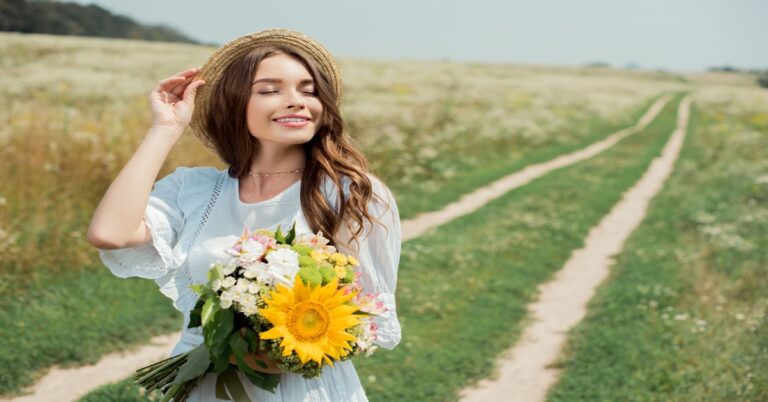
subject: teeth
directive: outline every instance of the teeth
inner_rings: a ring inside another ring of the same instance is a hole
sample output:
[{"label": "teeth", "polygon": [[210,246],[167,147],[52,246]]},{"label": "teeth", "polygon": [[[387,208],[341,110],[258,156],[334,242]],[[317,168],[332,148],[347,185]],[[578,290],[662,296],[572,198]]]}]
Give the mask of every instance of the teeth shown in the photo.
[{"label": "teeth", "polygon": [[280,118],[282,119],[277,119],[278,122],[286,122],[290,123],[297,122],[303,122],[307,120],[303,118]]}]

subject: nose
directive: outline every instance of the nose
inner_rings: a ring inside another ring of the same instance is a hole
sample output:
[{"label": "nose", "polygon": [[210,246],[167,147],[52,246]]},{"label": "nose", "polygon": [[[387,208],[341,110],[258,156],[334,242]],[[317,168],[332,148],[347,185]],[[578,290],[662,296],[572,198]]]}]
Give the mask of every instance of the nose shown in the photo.
[{"label": "nose", "polygon": [[300,109],[305,107],[305,101],[301,95],[301,94],[295,91],[287,91],[290,95],[288,101],[288,108],[298,107]]}]

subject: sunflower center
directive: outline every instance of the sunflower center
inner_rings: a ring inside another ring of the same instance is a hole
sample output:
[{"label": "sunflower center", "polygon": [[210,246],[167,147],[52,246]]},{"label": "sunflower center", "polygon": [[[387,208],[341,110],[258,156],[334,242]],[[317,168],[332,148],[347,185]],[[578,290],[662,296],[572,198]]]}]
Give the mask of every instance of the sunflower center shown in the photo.
[{"label": "sunflower center", "polygon": [[314,342],[325,336],[328,330],[330,321],[330,313],[324,305],[313,301],[303,301],[292,307],[288,315],[286,324],[290,333],[300,341],[305,342]]}]

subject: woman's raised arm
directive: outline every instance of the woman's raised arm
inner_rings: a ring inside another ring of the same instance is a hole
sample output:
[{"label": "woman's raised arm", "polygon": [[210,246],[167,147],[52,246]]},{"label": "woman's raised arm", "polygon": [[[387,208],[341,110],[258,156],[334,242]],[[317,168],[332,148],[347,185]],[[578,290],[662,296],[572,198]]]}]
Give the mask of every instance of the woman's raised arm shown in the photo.
[{"label": "woman's raised arm", "polygon": [[201,80],[193,80],[199,69],[192,68],[160,81],[150,94],[149,98],[153,119],[152,125],[146,136],[138,148],[108,188],[96,209],[90,223],[87,236],[88,240],[93,246],[103,249],[115,249],[136,246],[150,242],[153,238],[144,221],[144,214],[153,185],[162,166],[170,151],[181,136],[190,120],[194,109],[194,99],[197,88],[205,83]]}]

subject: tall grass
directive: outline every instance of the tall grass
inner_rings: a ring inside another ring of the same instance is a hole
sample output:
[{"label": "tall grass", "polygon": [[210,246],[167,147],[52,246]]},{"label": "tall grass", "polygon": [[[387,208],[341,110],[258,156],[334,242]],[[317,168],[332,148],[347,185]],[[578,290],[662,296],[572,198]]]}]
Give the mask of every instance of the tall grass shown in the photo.
[{"label": "tall grass", "polygon": [[[95,250],[86,243],[85,234],[90,217],[101,196],[143,138],[151,122],[146,96],[157,80],[189,66],[201,65],[213,49],[198,46],[130,41],[0,33],[0,166],[5,175],[0,184],[0,296],[15,296],[58,273],[100,269]],[[374,168],[396,192],[404,218],[434,207],[452,200],[482,179],[491,181],[487,171],[500,176],[509,165],[579,145],[630,123],[644,105],[664,90],[682,87],[678,80],[638,73],[598,76],[587,70],[424,62],[375,62],[360,60],[340,60],[346,83],[344,114],[350,134],[359,142]],[[160,173],[161,177],[179,165],[223,165],[189,133],[177,144]]]}]

